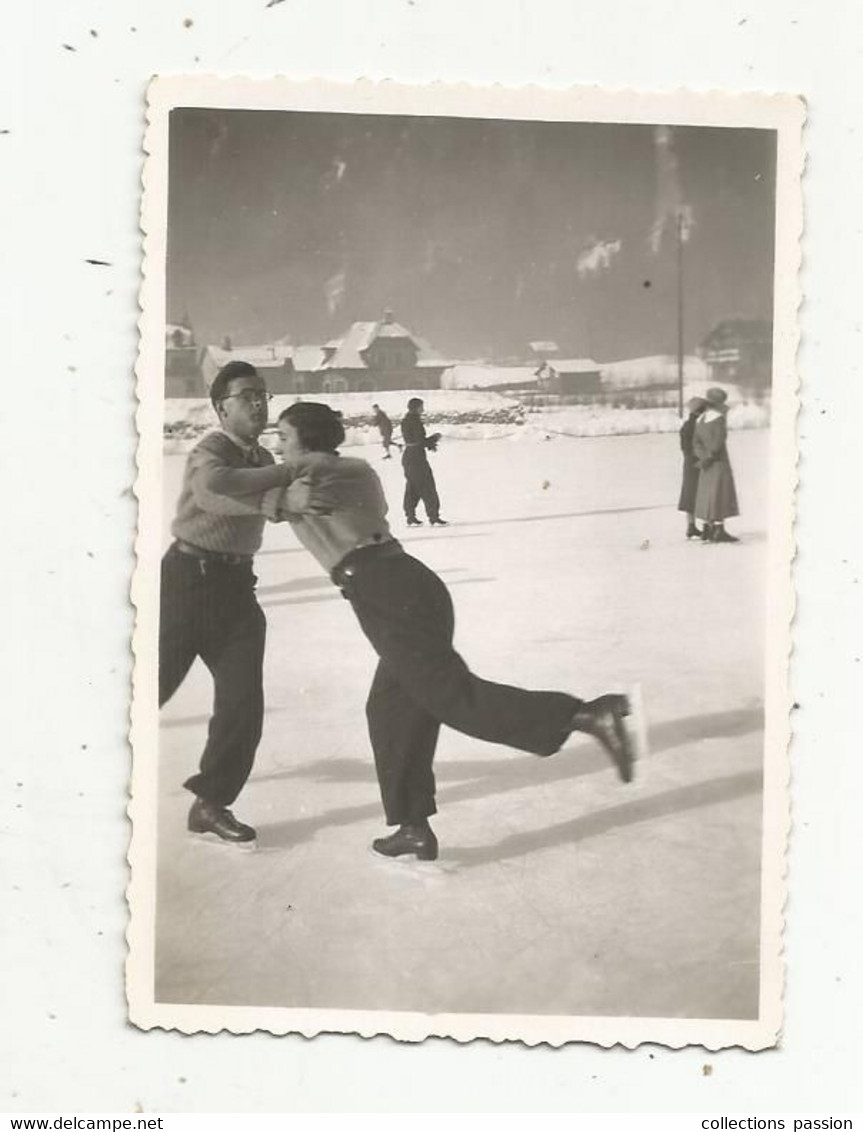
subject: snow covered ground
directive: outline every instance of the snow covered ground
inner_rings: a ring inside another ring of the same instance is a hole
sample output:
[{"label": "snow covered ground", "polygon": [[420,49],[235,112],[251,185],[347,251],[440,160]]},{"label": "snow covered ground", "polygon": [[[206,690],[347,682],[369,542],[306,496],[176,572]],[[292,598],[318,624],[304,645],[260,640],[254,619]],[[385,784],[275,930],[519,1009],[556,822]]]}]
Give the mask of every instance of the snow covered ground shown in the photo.
[{"label": "snow covered ground", "polygon": [[[473,390],[420,390],[415,394],[424,398],[426,418],[432,428],[451,438],[470,440],[505,438],[534,441],[562,435],[579,437],[673,433],[680,428],[680,419],[674,408],[617,408],[606,406],[549,406],[525,408],[515,395]],[[385,392],[328,394],[318,398],[344,414],[347,435],[346,446],[379,445],[379,432],[371,423],[371,404],[376,401],[398,426],[412,392],[402,390]],[[166,452],[186,453],[216,421],[208,399],[167,399],[164,412]],[[730,397],[729,427],[734,430],[769,426],[769,405],[743,401],[735,387],[727,386]],[[270,408],[270,421],[275,422],[280,412],[298,399],[293,395],[275,395]],[[704,394],[705,384],[688,386],[686,397]],[[263,442],[275,442],[274,424]]]},{"label": "snow covered ground", "polygon": [[[438,760],[440,861],[432,865],[381,861],[366,848],[384,829],[362,709],[375,660],[347,605],[285,527],[269,528],[258,565],[260,599],[268,617],[267,716],[256,768],[234,811],[260,830],[255,854],[199,843],[183,832],[189,797],[179,785],[194,769],[204,740],[211,696],[209,676],[199,664],[162,714],[156,996],[158,1001],[397,1010],[746,1018],[757,1013],[765,540],[768,433],[748,430],[732,435],[730,445],[744,515],[731,526],[743,539],[739,546],[687,545],[677,511],[679,457],[675,436],[446,441],[433,459],[449,529],[406,530],[400,515],[400,463],[368,450],[384,481],[396,534],[451,585],[457,613],[457,645],[478,674],[528,686],[562,688],[587,697],[641,680],[650,714],[652,751],[633,786],[623,786],[590,740],[576,737],[552,759],[542,760],[443,730]],[[178,489],[184,458],[166,457],[164,537]]]}]

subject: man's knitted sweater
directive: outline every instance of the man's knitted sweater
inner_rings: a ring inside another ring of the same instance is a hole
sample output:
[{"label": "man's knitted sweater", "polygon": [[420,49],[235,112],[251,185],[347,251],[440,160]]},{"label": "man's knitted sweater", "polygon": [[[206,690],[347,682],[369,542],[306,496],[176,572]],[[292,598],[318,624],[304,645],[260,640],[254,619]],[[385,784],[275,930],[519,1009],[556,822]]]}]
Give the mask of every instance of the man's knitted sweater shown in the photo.
[{"label": "man's knitted sweater", "polygon": [[189,455],[172,531],[174,537],[203,549],[222,553],[252,556],[260,547],[266,518],[242,501],[242,490],[237,498],[231,498],[232,470],[253,467],[270,472],[257,482],[261,489],[285,484],[290,477],[283,465],[276,465],[271,453],[257,444],[245,449],[223,432],[213,432],[202,439]]}]

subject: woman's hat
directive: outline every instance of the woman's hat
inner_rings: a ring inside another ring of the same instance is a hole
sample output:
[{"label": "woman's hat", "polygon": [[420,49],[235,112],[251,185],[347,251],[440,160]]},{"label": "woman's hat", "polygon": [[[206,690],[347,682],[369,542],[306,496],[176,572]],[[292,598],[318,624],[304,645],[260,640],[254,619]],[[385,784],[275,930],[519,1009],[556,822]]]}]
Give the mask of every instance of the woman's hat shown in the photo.
[{"label": "woman's hat", "polygon": [[695,396],[687,402],[687,411],[691,414],[702,410],[706,407],[707,402],[704,398]]},{"label": "woman's hat", "polygon": [[705,396],[706,401],[711,405],[718,407],[724,406],[728,398],[727,392],[719,387],[712,387],[706,391]]}]

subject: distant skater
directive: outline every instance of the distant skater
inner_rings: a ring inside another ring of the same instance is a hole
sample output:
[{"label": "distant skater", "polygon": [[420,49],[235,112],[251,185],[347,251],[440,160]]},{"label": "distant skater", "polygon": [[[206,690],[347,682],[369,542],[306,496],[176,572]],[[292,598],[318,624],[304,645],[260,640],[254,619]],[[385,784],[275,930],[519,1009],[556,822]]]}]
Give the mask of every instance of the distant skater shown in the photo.
[{"label": "distant skater", "polygon": [[696,423],[707,406],[707,402],[703,398],[693,397],[687,404],[688,415],[679,430],[680,446],[683,456],[682,481],[678,510],[687,515],[686,539],[702,537],[695,521],[695,509],[699,475],[699,464],[693,448],[693,440]]},{"label": "distant skater", "polygon": [[706,541],[717,543],[737,543],[739,539],[726,532],[725,519],[740,515],[734,479],[727,447],[727,394],[723,389],[713,387],[704,394],[708,406],[696,422],[693,437],[693,450],[699,466],[699,475],[694,514],[705,523],[701,537]]},{"label": "distant skater", "polygon": [[391,420],[378,404],[373,404],[374,413],[373,422],[380,432],[382,443],[384,450],[384,459],[391,459],[391,454],[390,449],[394,442],[392,438],[394,427]]},{"label": "distant skater", "polygon": [[[442,723],[465,734],[541,756],[555,755],[575,731],[596,737],[624,782],[631,782],[640,715],[638,704],[625,694],[609,693],[588,702],[559,691],[533,691],[487,681],[475,676],[453,647],[454,615],[450,593],[437,574],[407,553],[393,537],[386,518],[387,504],[379,477],[365,460],[340,456],[337,450],[345,435],[340,416],[322,404],[303,403],[290,406],[278,419],[282,455],[292,480],[291,488],[274,488],[248,502],[276,521],[288,517],[297,536],[348,599],[362,629],[379,658],[365,710],[386,821],[396,832],[373,841],[373,851],[386,857],[413,856],[426,861],[438,857],[438,842],[428,820],[436,811],[433,760]],[[252,486],[263,481],[252,471],[237,477]],[[306,509],[303,497],[318,513],[295,514]]]},{"label": "distant skater", "polygon": [[425,403],[419,398],[413,397],[408,402],[408,410],[401,423],[401,430],[404,443],[402,462],[406,482],[403,501],[404,512],[409,526],[422,525],[416,514],[417,503],[423,502],[430,526],[447,526],[446,522],[440,517],[440,503],[434,475],[426,455],[427,450],[436,451],[440,433],[427,436],[422,418]]}]

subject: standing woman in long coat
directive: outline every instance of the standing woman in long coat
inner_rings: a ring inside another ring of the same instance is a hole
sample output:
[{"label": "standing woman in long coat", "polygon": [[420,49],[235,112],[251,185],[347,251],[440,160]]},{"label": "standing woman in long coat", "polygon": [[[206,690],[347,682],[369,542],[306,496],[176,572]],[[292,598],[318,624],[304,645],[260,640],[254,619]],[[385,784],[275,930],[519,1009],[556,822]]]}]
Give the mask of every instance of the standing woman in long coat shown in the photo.
[{"label": "standing woman in long coat", "polygon": [[693,438],[693,450],[700,469],[694,514],[706,524],[702,536],[706,541],[731,543],[740,541],[725,530],[725,519],[739,515],[735,484],[726,444],[727,432],[727,392],[714,386],[705,393],[707,407],[696,423]]},{"label": "standing woman in long coat", "polygon": [[678,510],[686,514],[687,519],[686,538],[700,537],[702,533],[695,523],[695,509],[699,477],[699,465],[693,449],[693,440],[696,423],[708,404],[702,397],[693,397],[687,404],[688,415],[679,432],[681,450],[683,454],[682,482]]}]

